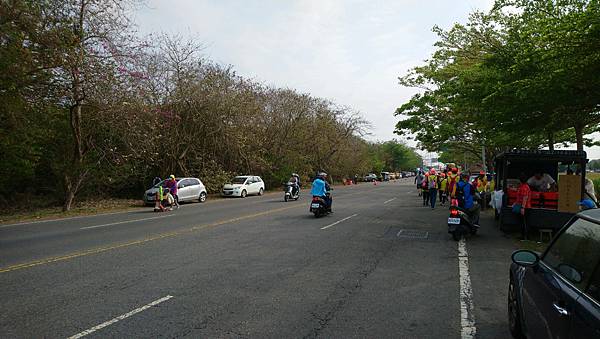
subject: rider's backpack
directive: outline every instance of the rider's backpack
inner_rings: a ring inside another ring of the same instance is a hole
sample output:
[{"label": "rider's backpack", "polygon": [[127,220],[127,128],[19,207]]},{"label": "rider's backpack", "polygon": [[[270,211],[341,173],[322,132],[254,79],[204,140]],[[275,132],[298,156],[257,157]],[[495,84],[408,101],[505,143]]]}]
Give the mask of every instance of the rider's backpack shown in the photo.
[{"label": "rider's backpack", "polygon": [[464,206],[464,189],[465,185],[461,185],[460,182],[457,182],[456,185],[456,199],[458,200],[459,204],[460,207]]}]

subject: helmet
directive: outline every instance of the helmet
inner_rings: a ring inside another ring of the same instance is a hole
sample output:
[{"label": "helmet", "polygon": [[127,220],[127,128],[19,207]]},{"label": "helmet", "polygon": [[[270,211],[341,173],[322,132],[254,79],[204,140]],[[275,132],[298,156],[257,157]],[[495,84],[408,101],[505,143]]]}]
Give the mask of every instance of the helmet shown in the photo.
[{"label": "helmet", "polygon": [[171,179],[175,179],[175,177],[172,173],[170,176]]},{"label": "helmet", "polygon": [[294,177],[297,177],[300,176],[296,173],[295,173],[290,174]]},{"label": "helmet", "polygon": [[445,178],[446,176],[446,174],[444,173],[440,173],[440,177]]},{"label": "helmet", "polygon": [[482,170],[478,173],[481,175],[485,175],[486,174],[485,171]]},{"label": "helmet", "polygon": [[453,167],[452,169],[452,173],[454,173],[454,174],[458,173],[458,168],[457,167]]},{"label": "helmet", "polygon": [[430,170],[430,174],[435,175],[436,174],[436,170],[433,168]]},{"label": "helmet", "polygon": [[327,173],[323,172],[321,172],[317,175],[320,177],[327,177]]}]

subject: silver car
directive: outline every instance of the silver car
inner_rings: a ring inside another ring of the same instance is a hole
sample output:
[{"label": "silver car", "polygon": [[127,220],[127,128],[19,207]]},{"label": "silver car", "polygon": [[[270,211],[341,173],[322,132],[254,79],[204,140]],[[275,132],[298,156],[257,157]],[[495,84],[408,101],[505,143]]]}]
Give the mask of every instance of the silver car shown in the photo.
[{"label": "silver car", "polygon": [[[201,180],[197,178],[187,177],[189,178],[176,178],[178,189],[178,202],[192,201],[196,200],[200,202],[205,202],[207,197],[207,192],[205,187]],[[145,204],[150,205],[155,204],[155,196],[159,186],[163,186],[165,182],[165,179],[146,191],[143,198]]]}]

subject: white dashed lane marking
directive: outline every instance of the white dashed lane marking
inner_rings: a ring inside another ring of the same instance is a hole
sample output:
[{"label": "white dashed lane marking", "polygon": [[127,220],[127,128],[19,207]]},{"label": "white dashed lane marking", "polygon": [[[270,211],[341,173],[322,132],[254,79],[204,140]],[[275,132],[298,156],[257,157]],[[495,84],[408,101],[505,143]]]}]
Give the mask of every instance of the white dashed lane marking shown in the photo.
[{"label": "white dashed lane marking", "polygon": [[129,220],[98,225],[90,226],[80,228],[81,230],[98,228],[116,225],[122,224],[131,223],[149,220],[159,219],[169,217],[173,215],[174,214],[168,214],[166,215],[158,216],[139,219]]},{"label": "white dashed lane marking", "polygon": [[354,217],[358,215],[359,214],[354,214],[352,215],[347,217],[333,223],[329,225],[322,227],[321,230],[323,230],[329,228],[338,224],[349,219]]},{"label": "white dashed lane marking", "polygon": [[148,304],[133,310],[110,320],[79,333],[72,336],[67,339],[77,339],[88,335],[101,329],[132,316],[159,304],[174,297],[172,296],[168,295],[164,297],[156,300]]},{"label": "white dashed lane marking", "polygon": [[391,199],[390,199],[384,202],[384,204],[386,204],[397,199],[396,197]]}]

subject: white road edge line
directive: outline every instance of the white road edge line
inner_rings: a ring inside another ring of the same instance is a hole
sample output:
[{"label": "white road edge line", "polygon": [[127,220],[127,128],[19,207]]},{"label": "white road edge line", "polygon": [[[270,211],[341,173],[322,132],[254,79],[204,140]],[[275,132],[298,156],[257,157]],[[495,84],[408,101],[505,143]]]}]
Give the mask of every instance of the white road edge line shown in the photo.
[{"label": "white road edge line", "polygon": [[158,216],[139,219],[129,220],[111,223],[98,225],[83,227],[79,229],[82,230],[98,228],[121,224],[130,223],[134,222],[150,220],[164,218],[172,216],[174,214],[167,214],[169,215]]},{"label": "white road edge line", "polygon": [[123,320],[145,310],[163,302],[173,298],[173,296],[168,295],[164,297],[154,301],[148,304],[133,310],[108,321],[93,327],[89,329],[74,335],[67,339],[77,339],[88,335],[103,328],[115,323],[121,320]]},{"label": "white road edge line", "polygon": [[460,288],[460,301],[461,323],[461,339],[471,339],[475,337],[476,333],[475,319],[473,309],[474,308],[473,301],[473,294],[471,285],[471,281],[469,273],[468,256],[465,239],[463,237],[458,243],[459,278]]},{"label": "white road edge line", "polygon": [[354,217],[358,215],[359,214],[354,214],[352,215],[337,221],[329,225],[322,227],[321,230],[323,230],[329,228],[338,224],[349,219]]},{"label": "white road edge line", "polygon": [[384,202],[384,204],[386,204],[397,199],[397,197],[393,197],[395,198],[392,198]]}]

